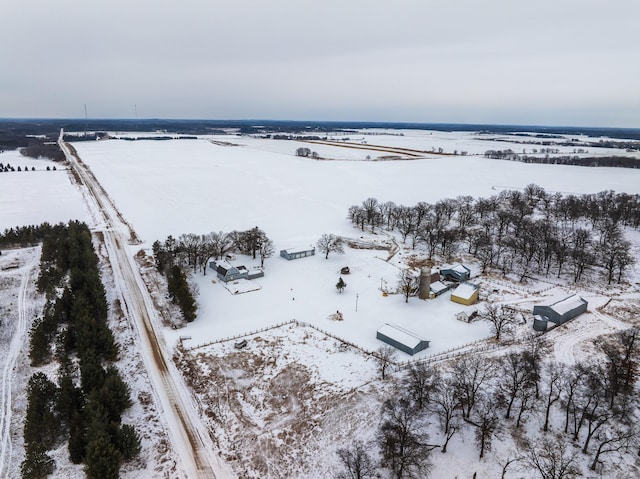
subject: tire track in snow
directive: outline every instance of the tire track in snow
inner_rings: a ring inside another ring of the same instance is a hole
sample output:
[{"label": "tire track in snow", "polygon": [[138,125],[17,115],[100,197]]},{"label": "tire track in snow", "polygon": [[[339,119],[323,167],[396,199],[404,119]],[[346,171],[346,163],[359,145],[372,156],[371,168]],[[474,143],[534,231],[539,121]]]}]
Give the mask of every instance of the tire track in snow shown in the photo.
[{"label": "tire track in snow", "polygon": [[592,310],[587,314],[554,328],[547,333],[553,340],[555,356],[558,361],[570,364],[575,364],[576,360],[576,351],[580,345],[595,338],[629,328],[630,326],[623,322],[613,318],[596,310]]},{"label": "tire track in snow", "polygon": [[27,296],[28,292],[28,287],[39,258],[38,253],[24,266],[19,290],[17,307],[18,315],[14,335],[11,341],[7,359],[2,372],[0,392],[0,477],[8,478],[12,457],[12,443],[10,433],[12,413],[12,391],[15,365],[19,356],[24,350],[29,321],[29,313]]}]

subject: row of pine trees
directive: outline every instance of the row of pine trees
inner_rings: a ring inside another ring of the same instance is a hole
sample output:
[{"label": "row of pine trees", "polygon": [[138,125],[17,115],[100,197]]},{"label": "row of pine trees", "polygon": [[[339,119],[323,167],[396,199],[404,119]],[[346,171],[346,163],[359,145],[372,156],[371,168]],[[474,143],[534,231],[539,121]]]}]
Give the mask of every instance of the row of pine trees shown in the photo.
[{"label": "row of pine trees", "polygon": [[137,456],[140,450],[140,439],[133,426],[121,423],[121,414],[131,406],[130,390],[114,364],[119,354],[119,348],[107,323],[108,308],[89,229],[84,223],[72,222],[67,225],[43,226],[43,231],[28,230],[26,236],[33,238],[42,237],[41,273],[38,279],[38,289],[47,299],[42,315],[34,322],[30,334],[30,357],[33,368],[53,363],[57,364],[57,377],[52,378],[41,372],[34,373],[28,383],[28,402],[24,431],[26,456],[21,469],[23,479],[45,478],[55,470],[55,464],[48,452],[67,442],[70,460],[77,464],[83,463],[87,478],[109,479],[118,477],[121,463]]}]

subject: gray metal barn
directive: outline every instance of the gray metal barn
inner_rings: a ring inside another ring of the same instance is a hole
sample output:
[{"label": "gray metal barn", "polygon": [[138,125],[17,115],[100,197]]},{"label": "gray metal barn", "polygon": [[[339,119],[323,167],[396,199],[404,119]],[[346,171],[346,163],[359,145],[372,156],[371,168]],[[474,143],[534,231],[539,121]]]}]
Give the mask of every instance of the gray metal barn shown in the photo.
[{"label": "gray metal barn", "polygon": [[292,260],[315,255],[315,247],[308,246],[310,247],[295,248],[291,248],[280,251],[280,256],[288,260]]},{"label": "gray metal barn", "polygon": [[386,324],[378,330],[376,335],[377,339],[382,341],[410,355],[412,355],[429,347],[430,341],[426,340],[407,330],[395,325]]},{"label": "gray metal barn", "polygon": [[536,305],[533,307],[534,323],[533,327],[537,330],[545,330],[548,322],[552,322],[557,325],[562,324],[571,319],[583,313],[587,310],[588,302],[575,294],[549,305]]}]

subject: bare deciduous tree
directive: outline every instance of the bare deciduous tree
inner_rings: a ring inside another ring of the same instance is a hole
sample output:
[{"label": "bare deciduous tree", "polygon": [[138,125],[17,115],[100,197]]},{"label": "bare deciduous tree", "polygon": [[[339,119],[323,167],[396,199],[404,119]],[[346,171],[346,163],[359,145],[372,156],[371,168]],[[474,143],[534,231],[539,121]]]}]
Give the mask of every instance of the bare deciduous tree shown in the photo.
[{"label": "bare deciduous tree", "polygon": [[638,438],[639,434],[637,426],[628,424],[617,424],[610,425],[599,433],[596,438],[598,446],[595,453],[590,469],[594,471],[598,468],[598,464],[602,464],[601,456],[612,453],[620,453],[628,450],[634,444],[633,441]]},{"label": "bare deciduous tree", "polygon": [[431,395],[436,385],[440,382],[441,378],[436,370],[422,362],[411,365],[406,380],[410,396],[418,409],[422,409],[428,405]]},{"label": "bare deciduous tree", "polygon": [[388,367],[393,364],[396,356],[396,350],[390,346],[382,346],[377,349],[375,355],[381,376],[384,381],[386,378],[386,372]]},{"label": "bare deciduous tree", "polygon": [[546,381],[547,389],[546,387],[545,412],[545,420],[543,428],[543,431],[547,432],[549,427],[549,420],[551,407],[560,399],[562,392],[563,379],[567,372],[566,365],[559,363],[551,362],[546,365]]},{"label": "bare deciduous tree", "polygon": [[414,296],[418,293],[419,287],[419,279],[414,273],[414,272],[408,269],[400,271],[398,275],[399,289],[403,294],[405,298],[405,303],[409,303],[408,302],[409,297]]},{"label": "bare deciduous tree", "polygon": [[460,425],[461,407],[455,385],[451,378],[441,378],[435,385],[435,389],[431,395],[430,409],[438,418],[440,428],[445,437],[445,441],[440,452],[446,453],[448,444],[453,435],[460,430]]},{"label": "bare deciduous tree", "polygon": [[221,231],[219,232],[211,232],[209,235],[209,240],[211,244],[212,250],[212,254],[217,260],[224,256],[232,249],[233,243],[230,238],[228,234]]},{"label": "bare deciduous tree", "polygon": [[542,479],[572,479],[581,476],[581,471],[576,460],[577,452],[572,450],[571,447],[564,438],[559,437],[555,440],[545,437],[534,443],[528,443],[522,461],[525,467],[538,473]]},{"label": "bare deciduous tree", "polygon": [[475,436],[479,449],[479,458],[482,459],[486,451],[491,451],[493,438],[500,430],[500,419],[498,415],[498,409],[502,402],[500,398],[494,395],[482,392],[478,396],[476,402],[476,407],[472,415],[464,418],[465,422],[475,427]]},{"label": "bare deciduous tree", "polygon": [[500,340],[502,334],[511,328],[516,323],[517,317],[514,311],[503,306],[493,303],[488,303],[483,309],[479,311],[478,316],[479,319],[489,322],[494,332],[494,336],[496,340]]},{"label": "bare deciduous tree", "polygon": [[431,451],[436,447],[427,443],[428,438],[426,430],[426,424],[408,399],[400,397],[385,401],[382,411],[382,420],[378,432],[378,443],[380,448],[383,464],[390,469],[395,479],[401,479],[424,478],[428,476],[431,468],[429,457]]},{"label": "bare deciduous tree", "polygon": [[338,474],[337,479],[372,479],[376,477],[376,468],[374,462],[368,453],[365,444],[360,441],[355,441],[351,447],[338,449],[337,454],[344,469]]},{"label": "bare deciduous tree", "polygon": [[502,358],[499,363],[501,373],[499,383],[503,391],[507,392],[507,406],[505,418],[510,418],[512,406],[522,390],[531,388],[533,380],[529,366],[529,362],[525,359],[524,354],[515,352],[510,352]]},{"label": "bare deciduous tree", "polygon": [[317,242],[316,246],[320,252],[325,253],[325,259],[329,259],[328,258],[329,253],[345,254],[344,253],[343,241],[341,237],[333,234],[323,234]]},{"label": "bare deciduous tree", "polygon": [[261,267],[264,267],[264,262],[266,258],[272,257],[275,252],[275,250],[273,242],[265,236],[264,240],[260,244],[258,249],[261,261]]},{"label": "bare deciduous tree", "polygon": [[495,362],[488,358],[477,358],[469,356],[465,356],[455,361],[452,370],[452,377],[464,417],[469,418],[474,406],[480,390],[495,376],[496,368]]}]

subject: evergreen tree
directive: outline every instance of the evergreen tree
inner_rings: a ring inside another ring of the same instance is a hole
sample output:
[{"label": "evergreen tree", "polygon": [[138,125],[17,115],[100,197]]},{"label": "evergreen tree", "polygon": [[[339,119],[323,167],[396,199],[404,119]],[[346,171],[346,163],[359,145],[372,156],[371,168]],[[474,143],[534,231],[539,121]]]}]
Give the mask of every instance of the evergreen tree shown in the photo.
[{"label": "evergreen tree", "polygon": [[93,351],[88,351],[81,359],[81,363],[80,367],[81,373],[81,382],[83,391],[88,394],[95,389],[96,390],[102,388],[105,380],[106,374],[99,360]]},{"label": "evergreen tree", "polygon": [[62,425],[65,428],[71,427],[70,426],[74,413],[82,409],[84,401],[82,390],[74,385],[73,380],[68,371],[65,371],[59,379],[59,386],[56,400],[55,409]]},{"label": "evergreen tree", "polygon": [[31,366],[39,366],[47,362],[50,358],[50,338],[47,332],[47,326],[43,318],[38,318],[33,324],[30,331],[30,344],[29,355],[31,362]]},{"label": "evergreen tree", "polygon": [[83,413],[81,410],[74,410],[72,414],[69,429],[69,435],[68,450],[70,459],[73,463],[78,464],[82,462],[85,456],[86,438],[85,423]]},{"label": "evergreen tree", "polygon": [[50,381],[44,373],[36,373],[29,379],[28,390],[28,402],[24,430],[24,437],[25,443],[40,443],[45,450],[52,447],[58,435],[59,423],[54,411],[54,407],[57,389],[55,384]]},{"label": "evergreen tree", "polygon": [[46,452],[44,446],[38,443],[28,443],[26,447],[26,453],[25,458],[21,466],[21,475],[22,479],[43,479],[54,472],[55,468],[55,462]]},{"label": "evergreen tree", "polygon": [[85,463],[85,471],[87,479],[118,479],[121,457],[120,453],[110,440],[107,434],[103,433],[98,435],[88,442],[86,450]]},{"label": "evergreen tree", "polygon": [[101,403],[105,408],[110,421],[120,423],[121,415],[132,403],[130,397],[130,388],[123,380],[118,371],[115,367],[111,366],[107,369],[106,378],[99,394],[99,399]]},{"label": "evergreen tree", "polygon": [[118,449],[125,461],[132,459],[138,455],[141,449],[140,438],[134,426],[125,424],[121,428],[118,433]]}]

